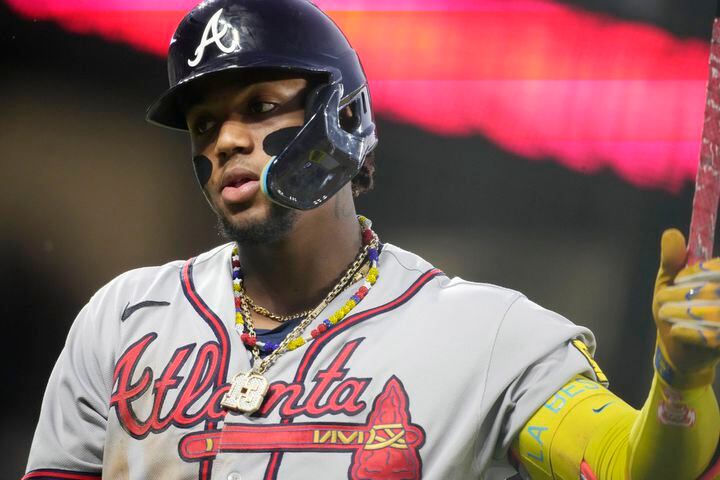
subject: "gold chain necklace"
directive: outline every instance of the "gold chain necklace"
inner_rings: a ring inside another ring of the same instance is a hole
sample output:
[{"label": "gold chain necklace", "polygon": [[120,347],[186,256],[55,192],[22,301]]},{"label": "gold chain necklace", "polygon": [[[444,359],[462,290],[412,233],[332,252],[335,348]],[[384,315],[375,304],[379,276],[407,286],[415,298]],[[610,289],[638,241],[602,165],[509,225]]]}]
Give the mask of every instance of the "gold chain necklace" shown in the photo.
[{"label": "gold chain necklace", "polygon": [[[350,285],[356,270],[366,259],[368,250],[372,244],[368,244],[361,250],[356,259],[346,271],[344,275],[322,301],[314,308],[310,312],[304,320],[289,333],[280,344],[278,348],[265,358],[261,359],[259,353],[259,349],[257,345],[253,347],[252,351],[255,362],[260,364],[257,366],[253,366],[252,372],[262,375],[277,359],[288,350],[288,346],[291,341],[301,336],[304,331],[309,325],[346,287]],[[250,310],[243,301],[243,313],[246,317],[246,324],[251,336],[256,336]],[[241,296],[244,296],[244,290],[241,290]]]},{"label": "gold chain necklace", "polygon": [[[243,303],[246,303],[251,308],[253,312],[257,313],[280,323],[284,323],[290,320],[307,317],[311,313],[313,309],[309,309],[304,311],[287,315],[280,315],[272,312],[267,308],[257,304],[243,288],[242,295]],[[353,278],[351,283],[355,283],[361,280],[370,268],[369,262],[363,261],[359,267],[354,273]]]},{"label": "gold chain necklace", "polygon": [[[251,310],[246,299],[239,269],[239,257],[237,245],[233,251],[233,266],[237,263],[237,268],[233,267],[233,288],[236,299],[236,313],[239,322],[248,332],[241,335],[243,342],[252,347],[253,365],[249,371],[236,374],[233,378],[230,387],[221,400],[222,407],[250,414],[259,409],[269,388],[269,383],[263,375],[284,353],[302,346],[339,322],[364,298],[375,283],[378,276],[379,240],[371,229],[371,222],[364,217],[358,217],[361,225],[364,246],[339,281],[326,296],[283,340],[267,357],[261,360],[259,346],[256,342],[256,335],[251,316]],[[368,272],[363,285],[341,308],[321,323],[307,339],[301,335],[315,319],[353,280],[358,270],[368,258],[370,260]]]},{"label": "gold chain necklace", "polygon": [[313,309],[309,309],[301,312],[282,316],[274,313],[265,307],[256,304],[252,298],[243,289],[243,303],[246,303],[250,309],[255,312],[279,323],[284,323],[289,320],[306,317]]}]

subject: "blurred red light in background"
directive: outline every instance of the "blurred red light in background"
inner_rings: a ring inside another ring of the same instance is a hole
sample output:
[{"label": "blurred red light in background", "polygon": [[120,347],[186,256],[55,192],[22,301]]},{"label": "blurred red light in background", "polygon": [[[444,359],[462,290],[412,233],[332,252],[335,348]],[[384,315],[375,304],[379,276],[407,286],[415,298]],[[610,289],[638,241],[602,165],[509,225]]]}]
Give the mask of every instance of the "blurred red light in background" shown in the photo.
[{"label": "blurred red light in background", "polygon": [[[702,127],[709,47],[704,41],[679,39],[653,26],[628,22],[567,7],[548,0],[503,1],[499,0],[403,0],[389,3],[382,0],[320,0],[315,2],[332,16],[358,50],[369,77],[376,110],[380,115],[420,126],[432,132],[448,135],[482,134],[505,149],[531,159],[551,158],[573,170],[591,173],[607,167],[634,185],[676,191],[695,176]],[[141,50],[164,56],[174,27],[195,2],[186,0],[127,1],[123,0],[6,0],[18,13],[31,18],[56,21],[71,32],[100,35],[107,39],[125,42]]]}]

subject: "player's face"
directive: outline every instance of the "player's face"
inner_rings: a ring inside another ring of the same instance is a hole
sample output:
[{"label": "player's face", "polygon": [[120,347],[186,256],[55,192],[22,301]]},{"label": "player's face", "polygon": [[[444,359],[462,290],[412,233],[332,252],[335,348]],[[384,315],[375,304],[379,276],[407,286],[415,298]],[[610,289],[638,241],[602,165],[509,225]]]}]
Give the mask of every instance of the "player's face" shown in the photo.
[{"label": "player's face", "polygon": [[263,169],[270,160],[292,137],[286,137],[304,123],[304,102],[308,87],[307,79],[266,74],[244,79],[241,83],[215,82],[205,87],[206,94],[189,109],[186,117],[191,138],[194,165],[200,182],[207,198],[225,226],[240,230],[256,228],[274,220],[284,219],[285,223],[296,213],[274,204],[260,190],[260,176]]}]

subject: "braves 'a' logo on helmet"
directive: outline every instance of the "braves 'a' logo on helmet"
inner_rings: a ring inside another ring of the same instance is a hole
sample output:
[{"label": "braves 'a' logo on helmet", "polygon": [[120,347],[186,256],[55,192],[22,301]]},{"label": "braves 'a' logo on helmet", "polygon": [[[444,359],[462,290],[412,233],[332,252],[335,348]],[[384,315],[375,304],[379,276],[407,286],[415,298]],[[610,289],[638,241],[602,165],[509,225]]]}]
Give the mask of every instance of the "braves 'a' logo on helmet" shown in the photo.
[{"label": "braves 'a' logo on helmet", "polygon": [[[195,57],[187,62],[191,68],[199,64],[205,52],[205,48],[214,43],[223,53],[230,53],[236,50],[240,44],[239,33],[234,27],[222,18],[222,14],[223,8],[216,10],[206,25],[200,42],[195,51]],[[229,30],[232,38],[229,46],[224,45],[222,40],[228,33]]]}]

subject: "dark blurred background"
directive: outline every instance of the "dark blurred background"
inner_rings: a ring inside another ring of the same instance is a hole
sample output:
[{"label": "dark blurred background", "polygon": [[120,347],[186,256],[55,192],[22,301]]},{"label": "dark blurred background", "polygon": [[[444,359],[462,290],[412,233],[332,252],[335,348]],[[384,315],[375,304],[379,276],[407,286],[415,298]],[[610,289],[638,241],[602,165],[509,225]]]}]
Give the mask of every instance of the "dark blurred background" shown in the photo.
[{"label": "dark blurred background", "polygon": [[[0,365],[2,428],[0,432],[1,478],[18,478],[23,471],[46,381],[75,314],[99,287],[127,269],[191,257],[221,242],[215,231],[214,219],[195,183],[185,136],[145,124],[144,109],[166,86],[165,59],[98,36],[70,33],[51,20],[27,17],[0,1],[0,48],[3,58],[0,80],[0,137],[2,169],[0,249],[1,310],[6,330]],[[611,380],[614,391],[639,408],[650,383],[654,330],[650,308],[661,231],[671,225],[687,231],[693,188],[687,179],[673,192],[659,186],[640,188],[607,168],[588,174],[572,170],[549,158],[529,160],[506,149],[481,133],[445,136],[425,130],[411,122],[392,121],[380,111],[377,183],[375,191],[359,200],[359,211],[372,218],[381,238],[423,256],[451,275],[507,286],[595,331],[599,345],[596,356]],[[570,7],[609,18],[655,25],[679,39],[709,40],[715,2],[676,0],[568,0]],[[453,336],[452,319],[443,319]]]}]

